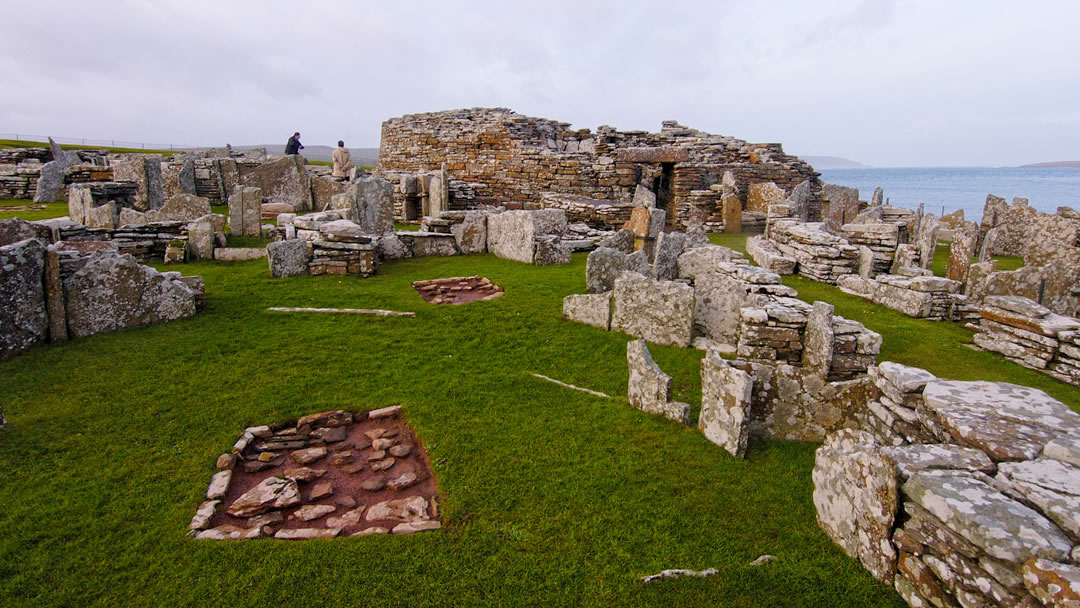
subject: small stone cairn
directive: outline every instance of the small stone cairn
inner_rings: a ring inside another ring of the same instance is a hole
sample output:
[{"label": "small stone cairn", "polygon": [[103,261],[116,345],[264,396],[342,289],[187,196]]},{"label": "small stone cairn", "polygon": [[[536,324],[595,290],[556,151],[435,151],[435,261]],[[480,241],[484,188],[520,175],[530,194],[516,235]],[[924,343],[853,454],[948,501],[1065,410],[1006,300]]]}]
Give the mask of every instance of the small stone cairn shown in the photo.
[{"label": "small stone cairn", "polygon": [[218,472],[212,476],[204,501],[189,524],[189,534],[198,539],[233,540],[269,537],[291,540],[386,534],[407,534],[440,528],[433,475],[418,442],[400,417],[400,405],[363,412],[329,411],[307,416],[286,425],[248,427],[229,451],[217,459]]}]

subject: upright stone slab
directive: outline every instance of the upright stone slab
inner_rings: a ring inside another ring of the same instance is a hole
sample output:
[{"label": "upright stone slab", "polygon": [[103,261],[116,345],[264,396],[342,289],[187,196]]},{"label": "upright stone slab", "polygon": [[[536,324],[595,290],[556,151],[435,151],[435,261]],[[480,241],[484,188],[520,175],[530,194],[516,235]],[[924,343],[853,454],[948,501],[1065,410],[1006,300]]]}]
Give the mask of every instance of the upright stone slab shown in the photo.
[{"label": "upright stone slab", "polygon": [[561,237],[554,235],[545,235],[540,237],[536,238],[534,245],[534,255],[531,263],[537,266],[548,266],[553,265],[566,264],[571,261],[571,249],[561,242]]},{"label": "upright stone slab", "polygon": [[45,270],[45,246],[35,238],[0,247],[0,360],[6,360],[46,339],[49,325],[46,313],[46,296],[42,281]]},{"label": "upright stone slab", "polygon": [[356,203],[356,221],[364,232],[380,236],[394,232],[393,217],[393,186],[388,180],[378,177],[366,177],[359,180],[352,185]]},{"label": "upright stone slab", "polygon": [[932,263],[937,244],[937,238],[941,225],[938,219],[932,214],[926,214],[922,219],[917,233],[915,239],[915,245],[919,255],[919,266],[925,269],[929,269]]},{"label": "upright stone slab", "polygon": [[834,339],[833,320],[834,306],[826,302],[816,301],[813,305],[813,309],[808,317],[804,337],[803,363],[805,368],[813,371],[823,377],[827,377],[833,360],[834,348]]},{"label": "upright stone slab", "polygon": [[431,176],[430,180],[424,180],[428,185],[428,195],[425,201],[425,207],[422,212],[426,216],[438,217],[439,213],[449,210],[449,190],[448,177],[444,167]]},{"label": "upright stone slab", "polygon": [[686,347],[690,345],[692,331],[694,290],[690,286],[673,282],[652,280],[632,272],[624,272],[615,280],[614,297],[614,309],[611,328],[659,344]]},{"label": "upright stone slab", "polygon": [[627,343],[627,358],[629,371],[628,398],[630,405],[644,412],[661,415],[685,425],[689,419],[689,404],[671,401],[671,377],[664,373],[652,359],[647,347],[645,340],[635,340]]},{"label": "upright stone slab", "polygon": [[68,329],[73,337],[84,337],[130,327],[142,327],[192,316],[196,313],[194,292],[182,280],[137,263],[130,255],[100,252],[95,254],[76,272],[62,281],[67,304]]},{"label": "upright stone slab", "polygon": [[[750,212],[758,212],[763,213],[767,212],[770,204],[781,203],[786,199],[785,192],[774,183],[770,181],[750,184],[748,190],[746,210]],[[729,232],[726,227],[725,225],[725,232]]]},{"label": "upright stone slab", "polygon": [[0,219],[0,246],[10,245],[28,239],[36,238],[45,243],[52,242],[52,231],[47,227],[18,218]]},{"label": "upright stone slab", "polygon": [[722,219],[725,233],[738,233],[742,231],[742,203],[736,194],[724,194],[721,200]]},{"label": "upright stone slab", "polygon": [[888,583],[892,582],[896,567],[897,553],[891,541],[892,530],[899,504],[897,479],[893,462],[885,456],[872,436],[864,431],[844,429],[828,435],[823,445],[816,451],[815,464],[812,475],[814,485],[813,498],[819,525],[831,539],[881,581]]},{"label": "upright stone slab", "polygon": [[178,185],[180,193],[197,194],[195,171],[195,158],[192,156],[188,156],[183,159],[181,168],[178,175]]},{"label": "upright stone slab", "polygon": [[117,181],[128,181],[136,183],[136,194],[133,208],[138,211],[144,211],[160,209],[165,201],[162,183],[161,160],[161,155],[129,154],[118,158],[110,156],[110,164],[113,169],[113,178]]},{"label": "upright stone slab", "polygon": [[264,163],[252,169],[247,169],[239,180],[243,185],[261,188],[263,196],[267,203],[291,205],[296,211],[308,211],[312,209],[312,197],[310,180],[306,172],[304,158],[300,155],[290,155]]},{"label": "upright stone slab", "polygon": [[563,297],[563,318],[568,320],[582,323],[600,328],[606,331],[610,329],[612,292],[608,291],[603,293],[573,294]]},{"label": "upright stone slab", "polygon": [[260,188],[248,186],[236,185],[228,200],[230,230],[234,235],[245,236],[259,236],[261,232],[261,208],[262,192]]},{"label": "upright stone slab", "polygon": [[479,211],[466,211],[462,222],[451,226],[451,230],[463,254],[485,253],[487,249],[487,226],[486,213]]},{"label": "upright stone slab", "polygon": [[828,213],[823,219],[824,223],[838,228],[844,224],[854,220],[859,215],[859,191],[855,188],[830,184],[824,184],[822,190],[823,199],[828,203]]},{"label": "upright stone slab", "polygon": [[148,211],[145,216],[149,222],[177,221],[192,221],[212,213],[209,198],[188,194],[179,194],[172,197],[157,211]]},{"label": "upright stone slab", "polygon": [[215,232],[213,224],[211,219],[212,215],[208,215],[188,223],[187,227],[188,235],[187,245],[189,257],[194,260],[212,260],[213,258]]},{"label": "upright stone slab", "polygon": [[66,306],[60,272],[59,252],[60,244],[48,245],[45,255],[44,282],[45,297],[48,320],[48,336],[50,342],[64,341],[68,338],[66,312]]},{"label": "upright stone slab", "polygon": [[41,170],[36,186],[34,202],[41,203],[55,203],[58,196],[63,191],[67,169],[80,163],[81,160],[76,152],[64,150],[49,137],[49,142],[53,157],[53,160],[42,165]]},{"label": "upright stone slab", "polygon": [[633,231],[627,228],[623,228],[618,230],[613,234],[601,240],[598,245],[600,247],[605,247],[617,250],[627,254],[634,253],[634,242],[635,236]]},{"label": "upright stone slab", "polygon": [[742,254],[729,248],[717,245],[708,245],[687,250],[678,257],[677,264],[679,278],[695,280],[698,275],[717,271],[721,264],[738,260],[742,262]]},{"label": "upright stone slab", "polygon": [[308,264],[310,257],[308,243],[300,238],[270,243],[266,248],[269,267],[271,274],[274,278],[281,278],[294,276],[305,275],[309,273]]},{"label": "upright stone slab", "polygon": [[880,186],[876,187],[873,193],[871,201],[871,206],[881,206],[883,203],[883,191]]},{"label": "upright stone slab", "polygon": [[640,185],[636,186],[633,198],[633,205],[636,207],[651,209],[656,207],[656,196],[654,192]]},{"label": "upright stone slab", "polygon": [[810,202],[811,190],[810,183],[807,179],[794,188],[788,199],[791,205],[792,213],[792,217],[799,219],[804,222],[810,220],[809,214],[810,210]]},{"label": "upright stone slab", "polygon": [[736,369],[726,362],[717,350],[710,348],[702,362],[701,372],[702,394],[702,402],[698,426],[705,437],[723,448],[736,458],[744,458],[747,442],[752,400],[753,380],[747,372]]},{"label": "upright stone slab", "polygon": [[954,229],[946,275],[948,279],[966,283],[971,263],[971,259],[974,254],[979,235],[979,226],[973,222],[966,221],[961,223]]},{"label": "upright stone slab", "polygon": [[740,309],[745,306],[764,306],[768,299],[764,294],[748,294],[742,282],[729,274],[722,272],[697,273],[694,289],[695,296],[694,319],[694,326],[707,337],[725,344],[736,345],[739,339]]},{"label": "upright stone slab", "polygon": [[687,237],[683,232],[674,231],[672,232],[661,232],[657,240],[656,251],[653,267],[653,277],[659,280],[674,280],[678,273],[678,258],[686,249]]},{"label": "upright stone slab", "polygon": [[498,257],[531,264],[533,261],[536,235],[532,218],[528,211],[518,211],[514,210],[488,216],[488,250]]}]

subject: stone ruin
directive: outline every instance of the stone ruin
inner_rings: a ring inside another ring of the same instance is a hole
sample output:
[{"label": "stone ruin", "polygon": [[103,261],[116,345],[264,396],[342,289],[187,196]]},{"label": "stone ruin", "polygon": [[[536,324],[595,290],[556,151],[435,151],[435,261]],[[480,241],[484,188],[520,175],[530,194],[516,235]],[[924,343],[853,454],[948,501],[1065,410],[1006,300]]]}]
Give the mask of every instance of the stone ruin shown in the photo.
[{"label": "stone ruin", "polygon": [[112,243],[99,241],[54,242],[41,226],[20,220],[0,220],[0,325],[0,360],[7,359],[38,344],[88,336],[130,327],[141,327],[192,316],[203,306],[204,289],[201,276],[182,277],[176,272],[163,273],[138,263],[132,256],[120,254]]},{"label": "stone ruin", "polygon": [[1080,416],[1039,390],[1004,383],[940,380],[925,371],[885,361],[869,371],[880,396],[869,401],[863,425],[830,434],[817,452],[814,470],[814,500],[820,526],[840,546],[880,580],[893,586],[910,606],[1071,606],[1080,601],[1080,520]]},{"label": "stone ruin", "polygon": [[236,540],[269,537],[291,540],[384,534],[406,534],[439,529],[437,489],[431,466],[414,433],[401,416],[400,405],[355,413],[338,410],[309,415],[282,425],[248,427],[229,451],[218,457],[217,467],[206,492],[206,501],[199,506],[189,526],[189,533],[197,539]]},{"label": "stone ruin", "polygon": [[987,296],[980,310],[980,317],[973,340],[976,346],[987,351],[1000,353],[1012,362],[1044,373],[1059,380],[1080,387],[1080,319],[1055,314],[1046,307],[1022,296]]},{"label": "stone ruin", "polygon": [[774,188],[792,192],[805,183],[801,212],[808,218],[815,218],[821,200],[818,176],[807,163],[784,153],[780,144],[754,144],[729,137],[708,134],[666,120],[659,134],[640,131],[623,132],[601,125],[595,134],[588,130],[571,130],[567,123],[523,116],[502,108],[477,108],[402,116],[383,122],[378,174],[398,184],[394,192],[394,216],[401,221],[414,221],[446,211],[464,211],[486,205],[504,205],[509,209],[562,208],[571,222],[583,222],[595,228],[611,230],[626,222],[639,185],[655,195],[655,206],[667,212],[667,228],[682,229],[701,224],[717,229],[725,224],[724,209],[734,206],[746,211],[742,230],[755,223],[763,228],[766,212],[764,201],[775,194],[758,195],[755,184],[771,182]]},{"label": "stone ruin", "polygon": [[504,291],[500,286],[493,284],[487,277],[474,276],[415,281],[412,286],[426,302],[434,304],[461,304],[476,301],[486,301],[502,296]]}]

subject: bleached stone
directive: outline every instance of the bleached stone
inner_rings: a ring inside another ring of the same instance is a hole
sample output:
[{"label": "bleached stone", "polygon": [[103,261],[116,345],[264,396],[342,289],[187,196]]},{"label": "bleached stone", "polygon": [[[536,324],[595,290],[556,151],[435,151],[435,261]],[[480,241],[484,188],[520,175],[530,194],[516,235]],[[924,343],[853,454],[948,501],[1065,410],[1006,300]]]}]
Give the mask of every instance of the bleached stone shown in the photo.
[{"label": "bleached stone", "polygon": [[632,272],[624,272],[615,280],[613,314],[611,324],[612,330],[616,330],[660,344],[686,347],[690,345],[693,321],[694,291],[692,287],[680,283],[652,280]]},{"label": "bleached stone", "polygon": [[644,412],[661,415],[685,425],[689,423],[689,404],[671,401],[671,378],[661,370],[652,359],[644,339],[627,342],[627,359],[629,371],[628,398],[630,405]]},{"label": "bleached stone", "polygon": [[749,432],[749,421],[751,410],[751,395],[753,384],[751,376],[747,373],[730,366],[721,356],[718,350],[709,349],[702,361],[701,373],[702,391],[702,402],[698,427],[706,438],[720,446],[737,458],[744,458]]}]

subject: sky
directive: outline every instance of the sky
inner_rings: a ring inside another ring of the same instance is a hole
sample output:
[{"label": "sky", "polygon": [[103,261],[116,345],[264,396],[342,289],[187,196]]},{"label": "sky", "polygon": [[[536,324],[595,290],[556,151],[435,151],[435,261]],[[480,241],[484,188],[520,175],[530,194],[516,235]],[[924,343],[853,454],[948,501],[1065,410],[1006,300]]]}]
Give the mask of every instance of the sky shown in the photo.
[{"label": "sky", "polygon": [[779,142],[792,154],[841,156],[875,167],[936,166],[1011,166],[1035,162],[1080,159],[1080,45],[1076,41],[1080,9],[1078,0],[831,0],[591,2],[587,0],[391,2],[238,0],[82,1],[33,0],[0,6],[0,84],[0,138],[20,134],[195,146],[281,143],[297,130],[306,144],[378,147],[382,120],[406,114],[470,107],[507,107],[521,114],[569,122],[575,128],[659,131],[663,120],[754,142]]}]

